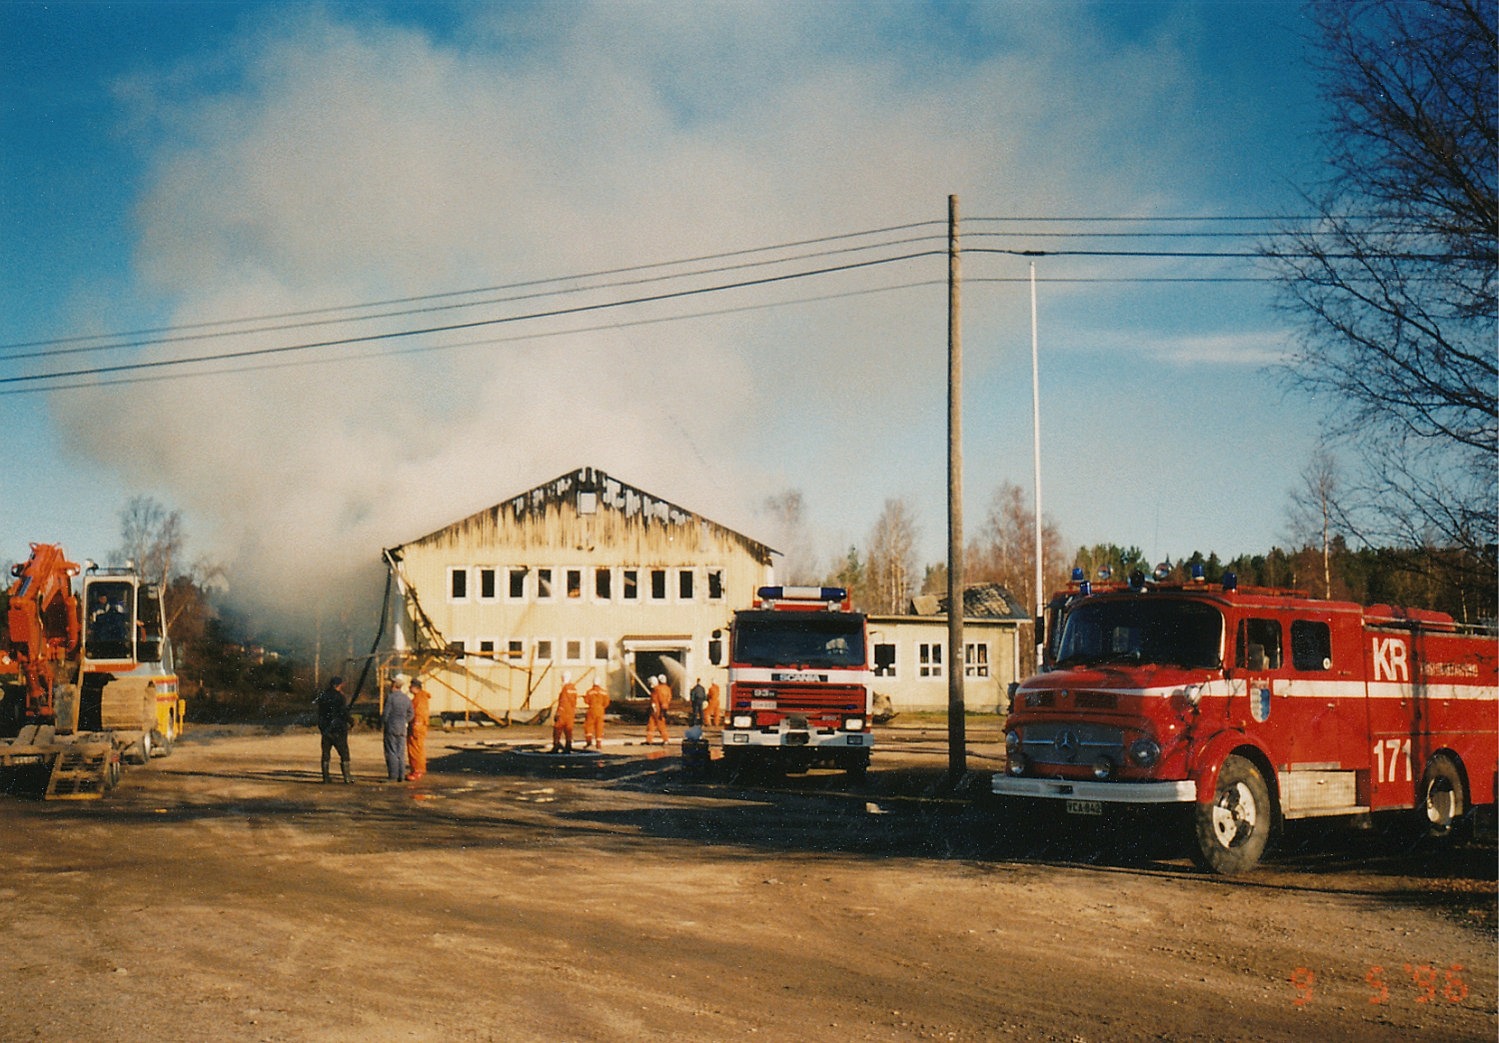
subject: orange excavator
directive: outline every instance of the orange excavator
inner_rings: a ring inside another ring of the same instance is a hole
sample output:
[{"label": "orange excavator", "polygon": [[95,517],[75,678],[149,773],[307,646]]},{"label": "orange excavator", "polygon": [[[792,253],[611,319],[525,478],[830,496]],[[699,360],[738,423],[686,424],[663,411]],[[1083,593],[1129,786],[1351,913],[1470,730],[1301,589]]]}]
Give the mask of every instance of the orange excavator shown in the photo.
[{"label": "orange excavator", "polygon": [[131,567],[103,569],[70,561],[59,545],[33,543],[29,559],[12,567],[13,581],[0,598],[0,781],[8,789],[29,789],[27,778],[44,782],[46,797],[99,797],[118,782],[122,757],[140,763],[166,752],[181,728],[183,710],[162,615],[159,591]]}]

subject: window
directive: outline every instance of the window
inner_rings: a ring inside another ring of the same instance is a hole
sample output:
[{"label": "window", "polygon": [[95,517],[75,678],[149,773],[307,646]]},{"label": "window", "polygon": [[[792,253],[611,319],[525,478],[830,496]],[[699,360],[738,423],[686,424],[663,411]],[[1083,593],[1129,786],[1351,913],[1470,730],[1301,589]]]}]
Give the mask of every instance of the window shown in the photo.
[{"label": "window", "polygon": [[537,660],[545,660],[550,661],[553,657],[553,641],[545,639],[537,639],[535,647]]},{"label": "window", "polygon": [[708,592],[708,600],[713,601],[722,601],[724,596],[723,573],[721,569],[712,569],[707,572]]},{"label": "window", "polygon": [[479,599],[493,601],[497,595],[497,570],[492,567],[483,567],[478,570],[479,574]]},{"label": "window", "polygon": [[448,571],[449,589],[449,600],[455,602],[468,601],[468,572],[466,568],[460,567],[449,567]]},{"label": "window", "polygon": [[610,655],[610,645],[608,640],[595,640],[593,644],[593,659],[597,662],[608,662]]},{"label": "window", "polygon": [[690,569],[681,569],[678,574],[678,599],[684,601],[691,601],[694,596],[694,587],[695,573]]},{"label": "window", "polygon": [[507,595],[508,599],[513,601],[524,600],[526,593],[526,581],[527,569],[523,567],[513,567],[508,570],[508,582]]},{"label": "window", "polygon": [[570,664],[578,664],[583,662],[583,641],[580,639],[568,639],[565,643],[564,648],[565,650],[564,661]]},{"label": "window", "polygon": [[965,643],[964,677],[986,678],[990,676],[989,663],[989,647],[987,643]]},{"label": "window", "polygon": [[939,643],[918,643],[918,657],[919,665],[918,676],[922,678],[939,678],[943,676],[943,645]]},{"label": "window", "polygon": [[651,599],[658,601],[665,600],[667,596],[667,569],[654,569],[650,571]]},{"label": "window", "polygon": [[1330,626],[1324,622],[1305,620],[1294,620],[1291,625],[1290,631],[1294,669],[1301,671],[1323,671],[1331,669]]},{"label": "window", "polygon": [[878,677],[896,677],[896,657],[897,646],[892,643],[874,643],[874,675]]},{"label": "window", "polygon": [[477,651],[481,657],[488,660],[495,659],[496,643],[495,639],[480,639],[477,643]]},{"label": "window", "polygon": [[612,595],[612,571],[607,568],[596,568],[594,574],[594,590],[596,599],[602,601],[609,601]]},{"label": "window", "polygon": [[466,645],[465,640],[450,640],[448,643],[448,651],[454,658],[456,662],[464,662],[466,657]]},{"label": "window", "polygon": [[625,569],[622,573],[622,596],[624,600],[629,601],[638,600],[638,569]]},{"label": "window", "polygon": [[1277,620],[1249,618],[1239,621],[1236,661],[1239,667],[1251,670],[1279,669],[1282,661],[1281,626]]},{"label": "window", "polygon": [[581,597],[582,585],[582,569],[570,568],[565,571],[566,596],[570,599],[576,599]]},{"label": "window", "polygon": [[524,659],[524,642],[520,639],[512,639],[507,642],[506,654],[509,659],[516,660]]},{"label": "window", "polygon": [[536,571],[537,579],[536,600],[551,600],[553,596],[553,570],[549,568],[538,568]]}]

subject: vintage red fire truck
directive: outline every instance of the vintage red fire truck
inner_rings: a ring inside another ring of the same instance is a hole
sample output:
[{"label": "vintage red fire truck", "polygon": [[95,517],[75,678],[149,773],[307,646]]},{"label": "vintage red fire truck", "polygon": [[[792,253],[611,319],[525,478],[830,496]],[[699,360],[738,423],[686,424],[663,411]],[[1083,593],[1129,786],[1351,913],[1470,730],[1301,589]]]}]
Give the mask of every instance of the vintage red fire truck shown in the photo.
[{"label": "vintage red fire truck", "polygon": [[722,733],[724,764],[732,771],[757,763],[789,771],[804,770],[815,763],[826,763],[858,775],[867,771],[873,742],[868,725],[872,674],[869,664],[866,616],[853,610],[846,589],[834,587],[767,586],[759,589],[756,607],[736,612],[731,626],[728,719]]},{"label": "vintage red fire truck", "polygon": [[1446,832],[1477,806],[1492,814],[1499,790],[1499,660],[1496,634],[1459,626],[1443,613],[1313,599],[1302,592],[1238,587],[1231,574],[1220,585],[1148,583],[1137,573],[1120,589],[1093,590],[1076,575],[1071,589],[1053,601],[1049,622],[1062,624],[1046,643],[1047,669],[1015,688],[1006,725],[1007,769],[993,779],[992,792],[1008,799],[1054,802],[1075,815],[1102,815],[1124,806],[1177,805],[1189,814],[1193,855],[1202,867],[1221,873],[1243,872],[1257,864],[1270,837],[1285,821],[1420,808],[1431,831]]}]

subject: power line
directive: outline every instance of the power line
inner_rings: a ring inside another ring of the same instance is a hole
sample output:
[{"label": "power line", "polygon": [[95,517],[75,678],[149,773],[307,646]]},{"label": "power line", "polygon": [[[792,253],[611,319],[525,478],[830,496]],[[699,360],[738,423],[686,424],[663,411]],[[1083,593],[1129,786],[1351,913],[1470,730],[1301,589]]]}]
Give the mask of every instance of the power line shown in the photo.
[{"label": "power line", "polygon": [[[259,357],[489,326],[669,300],[862,269],[938,255],[942,250],[930,250],[612,301],[437,325],[235,351],[6,377],[0,377],[0,384],[26,384]],[[915,245],[941,236],[918,236],[739,263],[481,301],[469,301],[380,313],[195,334],[182,331],[212,328],[250,320],[230,320],[156,329],[182,333],[156,339],[85,345],[81,337],[0,346],[80,345],[9,356],[5,361],[151,346],[220,337],[278,332],[346,322],[395,317],[618,288],[789,263],[873,249]],[[1023,257],[1082,257],[1176,259],[1267,259],[1263,251],[1224,251],[1008,248],[983,246],[968,248],[965,253]],[[523,281],[509,284],[514,289],[615,274],[651,271],[705,261],[910,230],[940,223],[924,222],[704,255],[689,259],[602,270],[587,275]],[[1060,238],[1145,239],[1245,237],[1263,232],[1135,232],[1029,232],[1027,238]],[[1103,277],[1069,279],[1051,276],[1041,280],[1048,283],[1205,282],[1263,282],[1268,276],[1249,278],[1188,276],[1150,279]],[[1263,216],[1221,218],[972,218],[977,222],[1010,221],[1043,222],[1112,221],[1262,221]],[[439,300],[483,291],[457,291],[397,299],[387,303]],[[285,317],[367,308],[378,304],[281,313]],[[1409,260],[1435,261],[1452,259],[1446,255],[1412,254],[1394,255]],[[989,238],[1023,238],[1018,233],[979,232],[974,235]],[[978,277],[970,281],[995,283],[1020,280]],[[1323,257],[1348,258],[1353,255],[1323,253]]]},{"label": "power line", "polygon": [[[105,341],[122,341],[86,349],[97,350],[143,346],[198,337],[155,337],[160,334],[173,334],[317,316],[427,302],[642,272],[925,228],[942,228],[943,221],[913,222],[662,261],[464,289],[393,298],[364,303],[295,310],[226,319],[151,327],[107,333],[0,343],[0,352],[21,348],[35,348]],[[1317,215],[1139,216],[1044,216],[970,217],[966,223],[1054,224],[1187,223],[1236,223],[1321,220]],[[1272,229],[1228,232],[1064,232],[1028,231],[1031,236],[1083,238],[1149,238],[1264,237],[1276,234]],[[476,301],[364,316],[344,315],[305,324],[315,325],[417,314],[425,311],[528,299],[523,295],[494,301]],[[283,326],[200,334],[201,338],[300,328],[301,323]],[[861,250],[942,238],[936,235],[847,248]],[[781,263],[825,255],[806,254],[795,257],[758,261],[744,267]],[[663,279],[731,270],[731,266],[658,277]],[[973,237],[1013,236],[1021,233],[975,231]],[[624,282],[580,289],[598,289],[633,284]],[[43,354],[10,355],[9,358],[30,358]],[[149,340],[125,341],[121,338],[153,337]],[[1345,219],[1358,219],[1359,215],[1348,215]],[[575,292],[576,288],[552,293]]]},{"label": "power line", "polygon": [[[350,363],[582,335],[590,333],[684,321],[888,293],[900,290],[946,286],[945,280],[935,279],[902,282],[891,285],[640,319],[442,344],[410,346],[355,355],[276,361],[188,372],[160,373],[39,386],[0,388],[0,397],[187,380],[286,369]],[[1232,277],[1165,276],[1159,277],[1039,277],[1036,282],[1051,285],[1083,284],[1226,283],[1262,283],[1269,280],[1266,276]],[[1028,285],[1028,276],[966,278],[971,283]]]},{"label": "power line", "polygon": [[429,327],[246,350],[172,359],[162,359],[40,374],[0,377],[0,384],[17,384],[102,374],[166,368],[208,362],[268,356],[331,347],[393,339],[582,313],[656,302],[862,269],[929,256],[941,256],[943,251],[927,251],[824,268],[645,296],[622,301],[602,302],[552,310]]},{"label": "power line", "polygon": [[[271,333],[387,318],[399,318],[452,310],[637,286],[677,279],[723,274],[727,272],[789,263],[874,249],[912,245],[940,237],[917,237],[856,246],[702,269],[681,273],[661,275],[472,301],[434,305],[425,307],[243,328],[64,347],[0,356],[0,361],[15,361],[191,342],[264,333]],[[60,340],[37,343],[62,345],[69,342]],[[520,286],[537,285],[537,282],[514,284]],[[358,304],[350,308],[368,307]],[[175,327],[180,330],[195,327]]]},{"label": "power line", "polygon": [[682,259],[603,269],[563,276],[553,276],[469,289],[387,299],[367,303],[290,311],[237,318],[139,329],[127,331],[0,344],[0,351],[16,348],[42,346],[121,337],[134,337],[196,329],[205,329],[251,322],[264,322],[326,314],[330,312],[394,306],[455,297],[512,290],[704,262],[770,251],[787,249],[908,230],[928,226],[942,226],[942,221],[926,221],[892,226],[701,255]]}]

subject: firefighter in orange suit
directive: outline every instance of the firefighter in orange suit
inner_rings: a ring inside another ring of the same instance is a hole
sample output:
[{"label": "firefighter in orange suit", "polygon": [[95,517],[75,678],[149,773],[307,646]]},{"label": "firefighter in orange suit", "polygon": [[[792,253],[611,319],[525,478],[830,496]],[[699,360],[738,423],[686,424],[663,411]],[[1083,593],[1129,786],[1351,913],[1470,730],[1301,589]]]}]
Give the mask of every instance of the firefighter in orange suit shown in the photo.
[{"label": "firefighter in orange suit", "polygon": [[651,704],[647,727],[646,743],[651,745],[654,735],[659,732],[663,746],[671,741],[667,728],[666,714],[672,700],[672,691],[664,676],[656,676],[651,692]]},{"label": "firefighter in orange suit", "polygon": [[406,745],[409,768],[406,778],[411,781],[421,778],[426,772],[426,761],[425,744],[429,720],[430,695],[419,678],[412,680],[410,687],[410,696],[413,707],[413,717],[408,729]]},{"label": "firefighter in orange suit", "polygon": [[721,692],[719,685],[715,681],[710,683],[707,694],[706,717],[706,724],[710,727],[721,727],[722,719]]},{"label": "firefighter in orange suit", "polygon": [[601,749],[604,724],[604,714],[611,701],[608,693],[596,680],[584,695],[584,699],[586,710],[584,728],[585,748]]},{"label": "firefighter in orange suit", "polygon": [[565,673],[561,676],[563,682],[558,698],[554,714],[553,741],[552,753],[571,753],[578,694],[569,674]]}]

